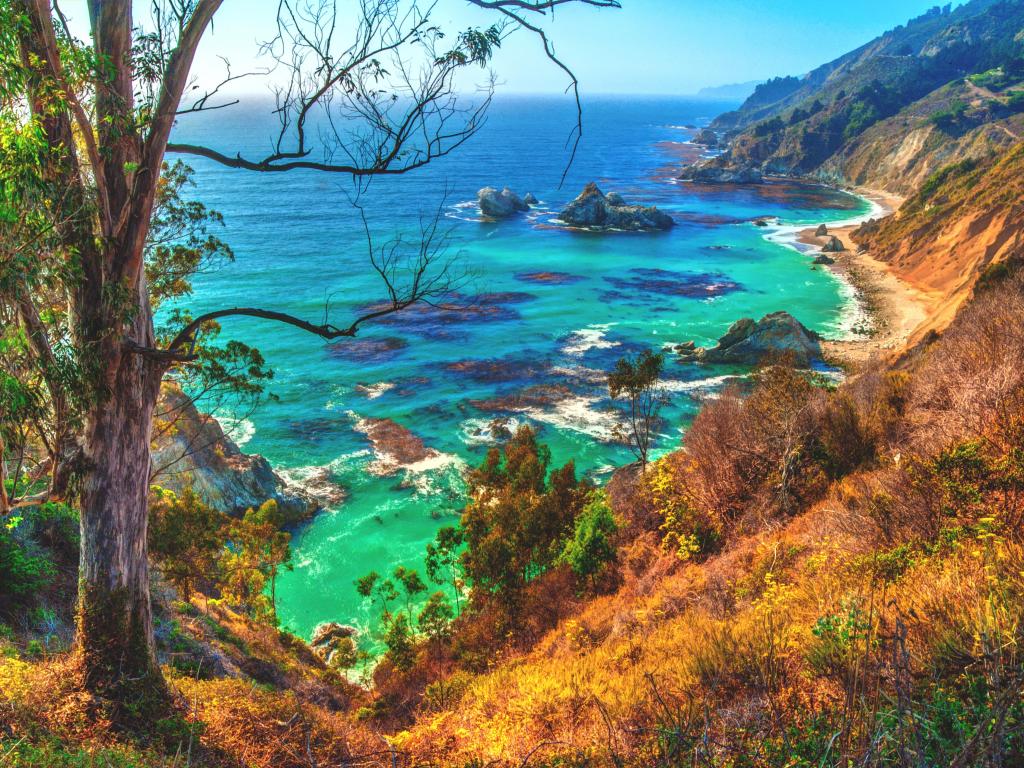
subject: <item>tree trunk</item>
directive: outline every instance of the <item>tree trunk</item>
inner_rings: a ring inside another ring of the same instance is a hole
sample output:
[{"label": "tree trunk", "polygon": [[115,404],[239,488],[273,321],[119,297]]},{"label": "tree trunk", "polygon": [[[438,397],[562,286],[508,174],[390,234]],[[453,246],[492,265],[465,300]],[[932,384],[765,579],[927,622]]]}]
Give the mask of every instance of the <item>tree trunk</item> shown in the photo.
[{"label": "tree trunk", "polygon": [[[110,350],[106,397],[89,415],[85,438],[85,474],[81,503],[81,545],[78,639],[86,688],[137,710],[147,702],[162,701],[166,690],[155,658],[147,551],[148,485],[151,468],[150,448],[151,422],[164,369],[144,356],[122,349]],[[145,345],[152,345],[152,327],[148,312],[142,309],[127,337]]]},{"label": "tree trunk", "polygon": [[0,436],[0,516],[5,516],[10,510],[10,504],[6,488],[7,475],[6,462],[5,445],[2,436]]}]

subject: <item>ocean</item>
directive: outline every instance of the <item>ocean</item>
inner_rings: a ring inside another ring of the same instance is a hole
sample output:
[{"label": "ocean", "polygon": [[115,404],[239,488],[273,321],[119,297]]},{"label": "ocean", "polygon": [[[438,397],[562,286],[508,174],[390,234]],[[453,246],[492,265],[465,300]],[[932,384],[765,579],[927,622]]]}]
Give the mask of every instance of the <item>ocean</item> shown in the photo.
[{"label": "ocean", "polygon": [[[847,335],[858,317],[852,290],[786,242],[797,227],[865,216],[869,202],[818,186],[698,187],[676,181],[678,164],[699,150],[688,142],[694,130],[733,105],[674,98],[587,97],[584,134],[575,162],[560,188],[575,107],[567,98],[498,95],[483,130],[455,153],[406,176],[375,179],[360,199],[377,244],[399,238],[414,248],[422,218],[440,211],[455,269],[466,277],[455,300],[473,311],[411,310],[364,327],[356,338],[330,343],[296,329],[252,318],[227,318],[221,336],[257,346],[276,373],[268,389],[277,397],[250,414],[218,413],[245,451],[263,453],[283,476],[297,482],[326,475],[345,490],[344,501],[293,532],[293,567],[277,580],[278,612],[283,626],[305,638],[323,620],[357,625],[371,648],[374,611],[355,591],[353,580],[370,571],[389,572],[398,564],[421,568],[425,546],[440,526],[455,524],[464,501],[463,470],[480,462],[496,438],[490,424],[499,418],[509,430],[528,422],[550,448],[556,465],[573,460],[578,471],[602,482],[634,457],[612,438],[617,408],[607,397],[604,375],[622,355],[690,340],[710,346],[735,320],[785,310],[828,338]],[[280,310],[320,322],[329,301],[331,321],[342,327],[385,294],[370,266],[363,223],[351,206],[352,180],[315,172],[262,174],[225,168],[205,159],[183,157],[195,169],[196,197],[225,216],[224,238],[235,250],[237,262],[198,276],[188,306],[195,313],[236,305]],[[668,233],[585,233],[566,230],[554,221],[559,210],[591,180],[633,202],[656,205],[674,216],[678,225]],[[238,107],[180,119],[173,140],[207,144],[228,153],[267,154],[276,124],[268,107]],[[668,397],[657,452],[674,449],[703,400],[749,370],[668,361],[664,384]],[[528,214],[497,223],[480,221],[474,200],[484,185],[537,195],[541,204]],[[414,435],[410,455],[391,455],[368,439],[376,419],[389,419]],[[772,218],[769,228],[752,223],[760,217]]]}]

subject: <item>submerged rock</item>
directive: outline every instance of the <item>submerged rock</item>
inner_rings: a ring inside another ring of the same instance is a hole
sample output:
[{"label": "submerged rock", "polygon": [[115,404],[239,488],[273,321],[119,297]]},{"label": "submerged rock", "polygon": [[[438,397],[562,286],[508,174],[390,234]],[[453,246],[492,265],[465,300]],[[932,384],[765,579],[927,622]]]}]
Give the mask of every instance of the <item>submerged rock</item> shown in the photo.
[{"label": "submerged rock", "polygon": [[822,353],[819,335],[805,327],[789,313],[783,311],[768,314],[758,322],[748,317],[735,322],[721,338],[716,346],[709,349],[699,348],[691,342],[677,346],[676,350],[683,362],[694,361],[731,364],[756,365],[766,360],[786,354],[791,356],[793,364],[799,367],[809,367],[811,362],[821,358]]},{"label": "submerged rock", "polygon": [[735,167],[701,164],[694,164],[683,168],[679,178],[685,180],[700,184],[758,184],[763,183],[763,175],[760,170],[752,167]]},{"label": "submerged rock", "polygon": [[529,211],[530,205],[507,187],[500,191],[492,187],[486,187],[478,191],[478,203],[482,214],[491,218],[507,218],[517,213]]},{"label": "submerged rock", "polygon": [[844,243],[837,237],[833,235],[828,242],[823,246],[822,251],[824,253],[838,253],[845,252],[847,249]]},{"label": "submerged rock", "polygon": [[158,410],[161,414],[154,427],[153,484],[180,494],[189,487],[209,506],[236,517],[272,498],[276,501],[287,522],[292,523],[308,518],[324,506],[321,500],[302,488],[290,485],[275,472],[264,456],[243,453],[212,416],[200,413],[192,401],[177,386],[164,386]]},{"label": "submerged rock", "polygon": [[560,220],[571,226],[605,230],[622,230],[635,231],[668,230],[676,224],[671,216],[652,206],[628,205],[617,192],[606,196],[593,181],[587,184],[582,193],[570,203],[559,215]]},{"label": "submerged rock", "polygon": [[425,446],[423,440],[403,426],[389,419],[365,418],[356,423],[356,430],[365,434],[371,443],[378,459],[369,466],[370,473],[380,476],[390,476],[396,474],[402,469],[440,456],[439,452]]}]

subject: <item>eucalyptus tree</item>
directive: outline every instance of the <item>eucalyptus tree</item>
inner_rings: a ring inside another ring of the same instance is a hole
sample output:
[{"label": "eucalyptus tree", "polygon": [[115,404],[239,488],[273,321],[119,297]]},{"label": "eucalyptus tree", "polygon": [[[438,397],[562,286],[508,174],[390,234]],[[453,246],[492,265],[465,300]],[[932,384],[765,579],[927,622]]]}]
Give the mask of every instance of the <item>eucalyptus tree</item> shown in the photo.
[{"label": "eucalyptus tree", "polygon": [[[517,26],[538,35],[544,54],[563,70],[541,21],[563,5],[618,7],[618,0],[451,0],[494,12],[494,24],[447,34],[434,20],[435,5],[408,0],[353,0],[342,8],[330,0],[278,0],[276,34],[263,48],[279,75],[275,110],[281,129],[272,152],[258,158],[170,140],[178,115],[225,107],[219,86],[199,91],[191,71],[197,49],[224,0],[153,0],[137,21],[131,0],[88,0],[89,42],[76,39],[60,6],[50,0],[6,0],[0,7],[0,100],[4,146],[14,143],[30,156],[24,167],[33,178],[31,204],[40,232],[28,234],[32,247],[3,263],[5,300],[16,312],[50,399],[68,412],[54,421],[70,425],[55,456],[75,482],[81,510],[81,553],[77,651],[87,688],[119,701],[158,694],[164,686],[154,655],[146,540],[151,425],[160,385],[167,373],[196,364],[200,336],[215,323],[241,314],[292,325],[324,339],[352,338],[364,323],[449,292],[453,280],[449,260],[432,229],[408,253],[393,247],[371,248],[371,266],[381,278],[388,301],[368,314],[337,323],[327,312],[319,323],[270,307],[230,307],[182,320],[175,332],[159,334],[153,324],[153,305],[160,287],[147,271],[146,255],[167,152],[201,156],[231,168],[269,174],[305,169],[366,179],[407,173],[455,150],[480,130],[490,98],[489,90],[469,105],[457,96],[457,79],[466,68],[486,66],[505,35]],[[22,184],[4,174],[5,195]],[[67,310],[50,312],[49,301]]]}]

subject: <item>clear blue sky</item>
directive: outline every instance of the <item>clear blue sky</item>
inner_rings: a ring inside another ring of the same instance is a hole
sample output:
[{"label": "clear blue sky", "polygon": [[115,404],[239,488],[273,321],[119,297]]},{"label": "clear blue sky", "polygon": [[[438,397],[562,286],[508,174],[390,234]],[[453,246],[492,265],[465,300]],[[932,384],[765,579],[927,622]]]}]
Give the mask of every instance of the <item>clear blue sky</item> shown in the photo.
[{"label": "clear blue sky", "polygon": [[[772,75],[799,74],[852,49],[936,4],[935,0],[847,0],[840,2],[816,0],[622,0],[622,10],[562,7],[548,27],[559,55],[575,69],[589,93],[692,93],[704,86],[763,79]],[[217,55],[229,56],[237,70],[254,65],[257,42],[271,36],[277,0],[226,0],[200,52],[195,73],[205,80],[222,71]],[[493,64],[504,90],[515,92],[561,92],[565,81],[539,54],[539,42],[522,32],[509,39]],[[489,23],[495,15],[471,7],[463,0],[438,0],[434,18],[448,29]],[[85,19],[84,0],[67,0],[61,5],[81,22]],[[149,3],[136,2],[140,19]],[[357,0],[339,0],[339,6],[352,6]]]}]

